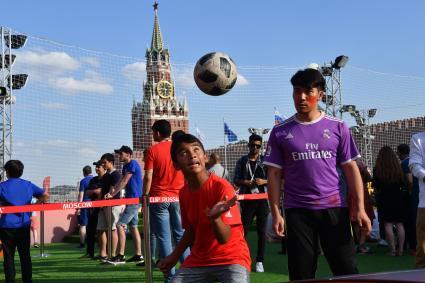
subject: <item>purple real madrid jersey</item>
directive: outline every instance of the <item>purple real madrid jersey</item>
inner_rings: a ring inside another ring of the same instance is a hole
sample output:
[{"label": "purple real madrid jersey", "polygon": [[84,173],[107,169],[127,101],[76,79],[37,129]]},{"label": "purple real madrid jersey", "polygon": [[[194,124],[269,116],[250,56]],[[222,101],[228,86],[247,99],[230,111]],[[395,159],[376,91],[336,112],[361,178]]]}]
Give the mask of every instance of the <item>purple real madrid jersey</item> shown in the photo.
[{"label": "purple real madrid jersey", "polygon": [[284,180],[284,208],[292,208],[321,209],[346,206],[345,193],[339,188],[339,177],[336,167],[360,157],[356,146],[346,124],[342,121],[333,117],[322,114],[318,119],[311,122],[301,122],[294,116],[288,119],[284,123],[274,127],[269,138],[264,164],[282,169]]}]

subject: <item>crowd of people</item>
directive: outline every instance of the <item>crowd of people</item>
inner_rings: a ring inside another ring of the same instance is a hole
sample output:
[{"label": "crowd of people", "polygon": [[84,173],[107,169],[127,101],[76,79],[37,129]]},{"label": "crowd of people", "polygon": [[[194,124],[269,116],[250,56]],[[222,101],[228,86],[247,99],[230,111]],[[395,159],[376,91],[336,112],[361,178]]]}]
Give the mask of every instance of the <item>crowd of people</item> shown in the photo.
[{"label": "crowd of people", "polygon": [[[149,207],[150,221],[150,233],[152,257],[158,252],[159,259],[156,265],[164,274],[164,282],[248,282],[252,263],[246,238],[255,218],[257,237],[255,272],[265,272],[267,265],[265,257],[267,216],[271,214],[272,228],[277,235],[286,239],[289,277],[291,281],[315,278],[318,255],[323,253],[334,275],[358,274],[356,253],[367,254],[373,252],[366,244],[375,217],[374,204],[377,208],[377,219],[381,228],[381,239],[387,243],[389,256],[402,256],[406,248],[416,255],[416,266],[425,269],[425,132],[413,135],[410,146],[406,144],[399,145],[396,152],[388,145],[380,149],[372,171],[363,163],[347,125],[339,119],[324,114],[317,105],[324,95],[326,81],[318,70],[306,69],[297,72],[291,79],[296,114],[273,128],[263,157],[263,141],[261,136],[253,134],[249,137],[247,153],[237,161],[232,180],[216,152],[207,157],[203,144],[197,137],[179,130],[173,133],[167,120],[156,120],[152,127],[152,133],[155,143],[145,151],[143,181],[141,166],[132,157],[132,149],[124,145],[115,151],[123,165],[122,173],[114,169],[114,154],[106,153],[94,164],[97,176],[92,176],[90,165],[83,168],[83,178],[80,183],[78,201],[125,198],[158,197],[179,198],[179,202],[151,203]],[[106,264],[123,264],[130,261],[144,267],[140,233],[138,227],[141,204],[85,209],[78,210],[80,241],[81,247],[87,245],[83,258],[97,259]],[[4,267],[6,282],[14,282],[15,272],[13,258],[17,246],[20,257],[24,282],[31,282],[30,237],[30,219],[28,213],[3,215],[0,219],[0,236],[5,254]],[[22,179],[23,165],[20,161],[12,160],[4,164],[8,180],[0,184],[0,199],[4,205],[22,205],[30,203],[32,196],[43,202],[49,197],[43,190]],[[254,194],[268,193],[268,200],[262,199],[236,202],[237,194]],[[127,232],[132,235],[135,255],[126,260],[125,249]],[[369,194],[368,183],[372,183],[374,194]],[[99,245],[99,254],[95,255],[95,242]],[[109,226],[112,230],[109,243],[107,237]],[[175,270],[178,261],[182,262],[180,268]],[[107,252],[108,243],[111,248],[109,256]]]}]

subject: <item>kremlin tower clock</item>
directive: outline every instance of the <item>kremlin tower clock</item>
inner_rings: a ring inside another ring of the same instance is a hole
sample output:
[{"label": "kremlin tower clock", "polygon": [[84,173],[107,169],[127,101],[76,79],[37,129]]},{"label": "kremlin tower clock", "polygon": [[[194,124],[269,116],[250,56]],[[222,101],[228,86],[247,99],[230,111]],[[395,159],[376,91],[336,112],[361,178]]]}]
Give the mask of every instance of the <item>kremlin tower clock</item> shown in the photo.
[{"label": "kremlin tower clock", "polygon": [[181,130],[188,132],[188,105],[186,99],[180,100],[176,96],[174,83],[171,76],[170,55],[168,49],[163,48],[163,42],[158,17],[158,5],[155,1],[154,8],[155,15],[151,46],[146,50],[146,66],[147,78],[143,85],[143,102],[133,103],[132,112],[132,126],[133,150],[137,152],[142,152],[154,143],[151,128],[154,122],[161,119],[168,120],[172,127],[172,131]]}]

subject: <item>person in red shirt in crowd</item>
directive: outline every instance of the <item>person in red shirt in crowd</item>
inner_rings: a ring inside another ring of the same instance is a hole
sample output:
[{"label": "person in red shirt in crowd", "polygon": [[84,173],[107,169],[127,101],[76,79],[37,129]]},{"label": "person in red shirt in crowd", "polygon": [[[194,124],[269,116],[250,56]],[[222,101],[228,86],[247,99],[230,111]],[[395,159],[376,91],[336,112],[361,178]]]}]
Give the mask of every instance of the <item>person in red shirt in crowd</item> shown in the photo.
[{"label": "person in red shirt in crowd", "polygon": [[171,156],[175,167],[183,172],[186,180],[186,184],[179,194],[183,227],[185,231],[183,237],[171,254],[157,263],[160,270],[165,273],[174,266],[183,252],[191,245],[191,253],[181,266],[172,279],[172,283],[185,282],[213,282],[217,281],[224,282],[249,282],[251,260],[248,247],[244,237],[244,232],[240,214],[236,201],[236,195],[233,187],[228,181],[213,174],[209,174],[204,166],[207,159],[203,145],[195,136],[188,134],[182,134],[174,137],[171,149]]},{"label": "person in red shirt in crowd", "polygon": [[[145,173],[143,183],[143,193],[152,197],[164,197],[177,198],[180,190],[184,184],[184,178],[182,173],[174,168],[170,155],[171,141],[170,137],[171,133],[171,124],[166,120],[157,120],[152,127],[152,133],[154,141],[158,143],[151,146],[147,151],[145,159]],[[163,258],[169,255],[172,251],[172,235],[175,243],[180,242],[184,232],[181,225],[180,206],[178,202],[162,202],[160,203],[152,203],[149,205],[150,217],[150,226],[151,230],[155,236],[159,252],[159,259]],[[173,267],[165,277],[167,283],[171,278],[175,271]],[[181,255],[181,263],[189,255],[188,249]]]}]

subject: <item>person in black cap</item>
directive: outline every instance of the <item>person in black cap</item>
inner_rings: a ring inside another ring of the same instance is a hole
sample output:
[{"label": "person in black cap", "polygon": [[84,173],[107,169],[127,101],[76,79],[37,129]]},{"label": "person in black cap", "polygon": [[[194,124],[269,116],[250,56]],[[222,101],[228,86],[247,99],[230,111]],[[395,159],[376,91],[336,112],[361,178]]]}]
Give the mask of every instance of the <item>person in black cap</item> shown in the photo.
[{"label": "person in black cap", "polygon": [[[86,250],[86,254],[82,258],[96,259],[94,255],[94,248],[96,240],[96,230],[97,226],[99,209],[97,208],[90,208],[88,212],[88,222],[86,230],[86,241],[87,245]],[[97,175],[90,180],[87,192],[87,196],[92,200],[97,200],[101,193],[102,188],[104,187],[103,181],[103,177],[107,171],[103,167],[100,160],[93,163]]]},{"label": "person in black cap", "polygon": [[[119,154],[120,161],[124,163],[122,171],[122,177],[120,181],[111,192],[105,195],[105,199],[110,199],[121,192],[121,190],[125,188],[126,198],[140,198],[142,195],[142,175],[141,168],[138,162],[132,158],[133,150],[129,147],[124,145],[119,149],[114,152]],[[119,252],[120,253],[107,262],[114,264],[122,264],[126,263],[124,254],[125,252],[125,244],[126,240],[125,227],[129,225],[135,247],[135,255],[126,261],[129,262],[139,262],[137,263],[145,262],[141,250],[141,238],[138,229],[138,214],[141,207],[140,203],[134,205],[127,205],[120,217],[117,224],[119,243]]]}]

